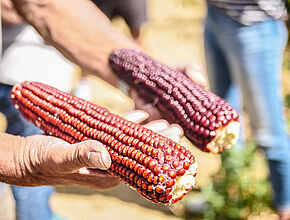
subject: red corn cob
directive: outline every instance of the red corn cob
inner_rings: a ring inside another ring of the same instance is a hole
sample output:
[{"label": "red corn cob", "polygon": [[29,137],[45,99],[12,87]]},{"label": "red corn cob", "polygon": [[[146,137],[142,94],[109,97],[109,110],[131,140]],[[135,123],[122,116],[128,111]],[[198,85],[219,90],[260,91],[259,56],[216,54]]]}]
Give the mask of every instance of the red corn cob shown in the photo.
[{"label": "red corn cob", "polygon": [[181,125],[185,132],[185,134],[192,142],[196,146],[205,151],[210,151],[215,153],[222,152],[224,148],[229,148],[237,142],[239,133],[239,120],[237,111],[235,110],[221,98],[210,92],[205,90],[180,71],[165,65],[157,61],[143,53],[138,51],[126,49],[120,49],[112,52],[109,58],[109,63],[112,69],[118,76],[135,89],[143,97],[149,102],[154,103],[166,119],[170,121]]},{"label": "red corn cob", "polygon": [[162,136],[138,124],[126,120],[121,117],[111,113],[106,109],[93,104],[77,97],[71,94],[60,91],[50,86],[35,82],[25,82],[14,87],[10,96],[14,105],[21,113],[25,118],[43,130],[48,134],[61,138],[71,143],[75,143],[90,139],[97,140],[105,145],[112,159],[112,164],[109,170],[110,173],[117,176],[128,185],[137,190],[140,194],[156,203],[174,203],[178,201],[194,186],[196,173],[197,164],[193,155],[183,147],[169,139]]}]

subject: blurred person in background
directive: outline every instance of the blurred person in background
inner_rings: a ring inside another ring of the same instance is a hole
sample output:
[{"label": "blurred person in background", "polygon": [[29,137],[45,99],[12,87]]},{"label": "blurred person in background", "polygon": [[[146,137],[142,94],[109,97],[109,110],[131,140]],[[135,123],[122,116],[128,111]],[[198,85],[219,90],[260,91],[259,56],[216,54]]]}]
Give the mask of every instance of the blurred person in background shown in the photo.
[{"label": "blurred person in background", "polygon": [[121,0],[123,1],[117,0],[92,0],[102,11],[111,21],[114,18],[119,16],[123,18],[127,24],[130,30],[132,36],[135,41],[139,44],[141,43],[140,40],[140,33],[142,25],[147,21],[147,7],[146,0]]},{"label": "blurred person in background", "polygon": [[252,130],[258,146],[264,149],[270,170],[270,179],[273,186],[275,197],[275,204],[281,219],[286,220],[290,219],[290,144],[283,113],[283,102],[281,84],[281,67],[283,56],[288,34],[284,21],[287,17],[287,12],[283,0],[251,0],[245,1],[223,0],[207,0],[207,6],[208,10],[205,22],[205,27],[204,38],[207,72],[210,85],[213,92],[226,99],[237,109],[242,113],[242,105],[241,100],[243,99],[245,110],[249,117]]}]

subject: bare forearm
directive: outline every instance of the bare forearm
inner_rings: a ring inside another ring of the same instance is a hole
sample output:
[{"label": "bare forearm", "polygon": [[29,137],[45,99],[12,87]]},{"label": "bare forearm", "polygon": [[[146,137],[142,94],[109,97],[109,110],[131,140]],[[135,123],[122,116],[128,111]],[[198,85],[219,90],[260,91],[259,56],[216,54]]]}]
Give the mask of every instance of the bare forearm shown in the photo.
[{"label": "bare forearm", "polygon": [[124,48],[138,48],[135,44],[112,27],[111,23],[99,9],[92,3],[88,0],[13,0],[15,6],[18,11],[26,21],[36,28],[36,30],[40,33],[47,43],[52,45],[58,49],[63,55],[78,65],[87,72],[95,74],[110,83],[116,85],[116,78],[111,71],[107,62],[108,56],[113,49]]}]

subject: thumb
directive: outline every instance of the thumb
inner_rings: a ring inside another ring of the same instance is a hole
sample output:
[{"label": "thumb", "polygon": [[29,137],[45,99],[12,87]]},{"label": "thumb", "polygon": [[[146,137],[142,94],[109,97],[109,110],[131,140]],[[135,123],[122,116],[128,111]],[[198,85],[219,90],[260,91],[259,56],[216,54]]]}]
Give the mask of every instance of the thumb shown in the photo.
[{"label": "thumb", "polygon": [[186,75],[193,81],[203,87],[206,87],[207,85],[207,78],[206,78],[204,69],[199,64],[195,63],[185,63],[177,65],[176,64],[176,69],[177,69]]},{"label": "thumb", "polygon": [[196,83],[203,87],[207,86],[207,81],[206,77],[204,73],[204,71],[200,65],[196,64],[193,64],[186,67],[185,68],[184,73]]},{"label": "thumb", "polygon": [[109,154],[105,147],[102,143],[96,141],[90,140],[82,142],[72,145],[72,148],[76,148],[73,151],[73,160],[76,165],[77,166],[81,166],[80,168],[84,167],[95,168],[105,170],[109,169],[111,165],[111,159]]},{"label": "thumb", "polygon": [[54,146],[51,150],[50,159],[52,160],[52,164],[54,164],[53,171],[61,173],[71,173],[75,172],[84,167],[94,168],[96,169],[107,170],[111,165],[111,161],[110,156],[104,145],[99,142],[91,140],[87,140],[89,141],[85,141],[75,144],[68,144],[68,146],[64,146],[62,143],[60,146]]}]

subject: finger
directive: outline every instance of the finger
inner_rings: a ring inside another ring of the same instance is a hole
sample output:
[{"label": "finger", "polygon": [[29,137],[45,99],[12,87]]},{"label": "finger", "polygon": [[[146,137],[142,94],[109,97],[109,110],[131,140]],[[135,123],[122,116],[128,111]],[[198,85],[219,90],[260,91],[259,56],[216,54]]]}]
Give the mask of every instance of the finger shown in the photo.
[{"label": "finger", "polygon": [[80,174],[93,176],[98,177],[112,177],[112,175],[105,170],[95,169],[84,167],[80,169],[76,172]]},{"label": "finger", "polygon": [[104,145],[99,142],[95,141],[85,141],[74,145],[73,147],[77,147],[76,148],[73,153],[74,157],[74,161],[79,164],[82,168],[84,164],[87,167],[91,167],[99,169],[106,170],[110,167],[111,163],[110,155],[109,154]]},{"label": "finger", "polygon": [[105,190],[109,188],[113,187],[119,184],[120,182],[118,178],[106,172],[102,173],[99,169],[98,171],[93,172],[90,174],[86,174],[86,175],[78,173],[74,173],[65,175],[65,180],[63,181],[67,181],[67,179],[69,179],[71,184],[69,185],[74,185],[79,186],[93,188],[100,190]]},{"label": "finger", "polygon": [[66,144],[69,146],[59,145],[55,144],[50,150],[50,160],[52,163],[51,165],[56,172],[65,173],[70,173],[75,172],[84,167],[90,167],[103,170],[107,170],[111,165],[111,161],[110,156],[104,145],[97,141],[89,140],[90,141],[85,141],[75,144]]},{"label": "finger", "polygon": [[196,63],[192,63],[190,66],[193,70],[203,73],[204,72],[202,67],[200,67],[202,66]]},{"label": "finger", "polygon": [[176,124],[173,124],[171,125],[167,128],[160,131],[163,134],[168,135],[166,134],[170,135],[170,134],[174,135],[183,136],[184,134],[183,130],[180,126]]},{"label": "finger", "polygon": [[152,120],[156,120],[162,118],[160,113],[156,106],[155,106],[152,104],[145,101],[135,90],[131,90],[130,95],[131,97],[134,101],[135,105],[135,109],[142,110],[146,112],[149,116],[149,118],[147,118],[147,120],[152,121]]},{"label": "finger", "polygon": [[179,135],[169,134],[165,134],[159,133],[165,137],[170,139],[177,143],[179,143],[180,139],[180,136]]},{"label": "finger", "polygon": [[124,118],[127,120],[137,123],[141,123],[141,122],[146,120],[149,116],[147,112],[140,110],[135,110],[130,112],[129,112],[123,115],[123,119]]},{"label": "finger", "polygon": [[152,121],[153,120],[160,120],[158,119],[162,118],[162,116],[160,112],[157,107],[151,104],[146,104],[140,107],[139,108],[147,112],[149,116],[150,117],[146,120]]},{"label": "finger", "polygon": [[168,122],[165,120],[157,120],[153,121],[143,126],[145,127],[156,132],[163,130],[168,128],[169,126]]},{"label": "finger", "polygon": [[205,74],[204,74],[205,72],[201,65],[200,65],[196,63],[180,63],[177,65],[175,65],[175,68],[182,72],[190,78],[191,78],[191,80],[203,87],[206,87],[207,85],[207,80]]},{"label": "finger", "polygon": [[203,72],[204,72],[200,66],[196,64],[195,66],[190,66],[185,68],[184,73],[196,83],[204,87],[207,85],[207,80]]},{"label": "finger", "polygon": [[167,133],[159,132],[159,134],[176,142],[179,143],[179,142],[181,138],[181,136],[171,133]]},{"label": "finger", "polygon": [[205,77],[202,73],[196,72],[190,72],[192,73],[188,73],[189,78],[190,78],[196,83],[203,87],[206,87],[207,85],[207,81]]}]

